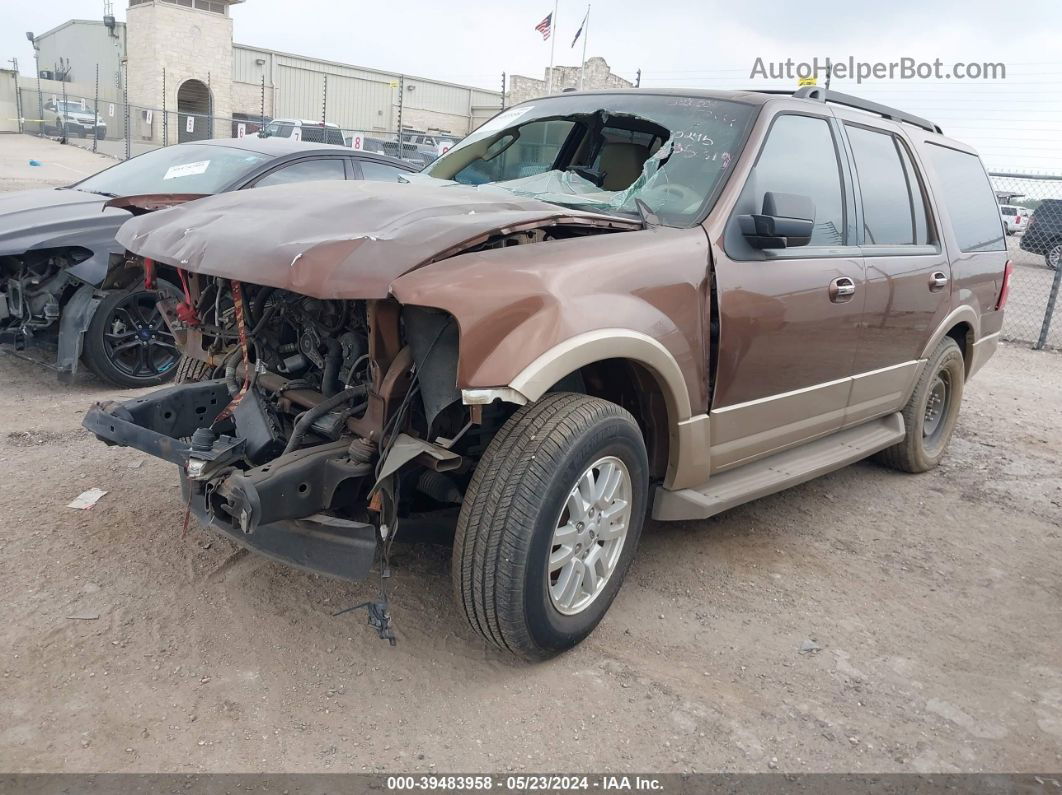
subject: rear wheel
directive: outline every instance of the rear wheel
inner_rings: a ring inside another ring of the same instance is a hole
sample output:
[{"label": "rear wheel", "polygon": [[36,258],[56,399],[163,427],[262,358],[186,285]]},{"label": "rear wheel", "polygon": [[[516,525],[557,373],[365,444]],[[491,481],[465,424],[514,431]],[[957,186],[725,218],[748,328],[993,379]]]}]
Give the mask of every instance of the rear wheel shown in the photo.
[{"label": "rear wheel", "polygon": [[929,359],[912,395],[903,411],[906,435],[902,441],[878,453],[875,458],[889,467],[912,473],[925,472],[937,466],[943,457],[956,425],[964,386],[965,370],[963,356],[954,339],[945,336]]},{"label": "rear wheel", "polygon": [[455,594],[471,626],[496,645],[530,660],[544,659],[577,645],[596,627],[617,594],[636,550],[646,509],[648,489],[648,463],[642,434],[632,416],[616,404],[579,394],[555,393],[517,411],[496,435],[478,465],[463,503],[455,538],[452,570]]},{"label": "rear wheel", "polygon": [[116,385],[126,387],[143,387],[161,384],[173,379],[180,356],[174,339],[155,304],[163,297],[180,295],[174,286],[159,281],[156,290],[135,289],[109,292],[101,302],[86,332],[84,346],[84,358],[87,365],[100,377]]}]

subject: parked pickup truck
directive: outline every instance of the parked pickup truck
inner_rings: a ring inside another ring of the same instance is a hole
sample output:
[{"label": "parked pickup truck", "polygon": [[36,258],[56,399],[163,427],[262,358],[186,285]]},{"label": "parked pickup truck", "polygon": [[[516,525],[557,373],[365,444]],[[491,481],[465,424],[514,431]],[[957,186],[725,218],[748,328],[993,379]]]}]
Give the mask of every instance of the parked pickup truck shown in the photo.
[{"label": "parked pickup truck", "polygon": [[[793,93],[640,90],[566,94],[517,105],[494,117],[407,183],[311,183],[224,194],[131,220],[118,237],[133,255],[180,270],[185,296],[167,317],[186,355],[204,361],[215,377],[91,408],[83,424],[106,442],[139,448],[179,466],[183,500],[202,524],[276,560],[343,578],[365,578],[378,552],[385,571],[391,541],[421,523],[455,521],[452,574],[456,601],[472,626],[489,641],[527,659],[542,659],[576,645],[592,631],[613,601],[634,556],[645,519],[698,520],[873,455],[886,465],[915,474],[937,466],[953,433],[965,384],[997,347],[1010,271],[997,203],[977,153],[921,118],[845,95],[810,87]],[[238,308],[223,334],[198,325],[218,302]],[[384,601],[371,618],[384,637],[392,632]]]}]

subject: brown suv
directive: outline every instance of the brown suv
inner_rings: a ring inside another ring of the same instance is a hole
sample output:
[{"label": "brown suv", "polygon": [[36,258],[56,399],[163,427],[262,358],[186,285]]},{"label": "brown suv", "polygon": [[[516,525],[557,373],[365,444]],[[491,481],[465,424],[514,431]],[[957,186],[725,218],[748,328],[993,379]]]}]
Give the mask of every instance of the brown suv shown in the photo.
[{"label": "brown suv", "polygon": [[[988,178],[976,154],[923,119],[841,94],[806,88],[796,93],[639,91],[575,93],[533,101],[502,111],[408,183],[310,183],[220,195],[131,220],[117,236],[136,261],[182,285],[183,298],[162,308],[185,353],[185,383],[125,402],[96,405],[83,424],[106,441],[138,448],[179,465],[184,499],[200,522],[279,561],[344,578],[366,577],[379,550],[385,574],[391,542],[423,525],[456,527],[452,570],[455,594],[471,625],[492,642],[526,658],[546,658],[588,636],[620,589],[647,514],[659,520],[698,520],[869,456],[912,473],[938,464],[955,426],[964,384],[997,346],[1009,276],[1003,230]],[[392,633],[384,599],[372,606],[371,620],[384,637]]]}]

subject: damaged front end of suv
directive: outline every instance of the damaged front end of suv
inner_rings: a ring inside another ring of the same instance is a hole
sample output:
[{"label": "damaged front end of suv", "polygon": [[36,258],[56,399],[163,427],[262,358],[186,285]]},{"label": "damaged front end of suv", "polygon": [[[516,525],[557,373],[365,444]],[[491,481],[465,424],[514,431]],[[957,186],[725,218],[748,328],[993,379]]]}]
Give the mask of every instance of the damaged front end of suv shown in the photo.
[{"label": "damaged front end of suv", "polygon": [[[748,134],[755,106],[721,97],[623,92],[547,98],[503,111],[405,184],[317,182],[220,195],[132,220],[117,237],[148,273],[162,265],[175,270],[182,295],[159,306],[182,352],[183,384],[132,400],[94,406],[83,425],[108,443],[135,447],[178,465],[188,512],[231,539],[285,563],[347,579],[363,578],[392,540],[419,522],[454,526],[454,588],[472,626],[498,645],[534,660],[571,647],[589,633],[608,609],[632,557],[654,483],[673,489],[694,485],[704,463],[708,377],[703,320],[710,315],[709,246],[701,221],[720,191]],[[370,618],[383,635],[388,631],[385,613],[377,603]]]},{"label": "damaged front end of suv", "polygon": [[[83,425],[106,442],[137,448],[178,465],[187,508],[202,524],[284,563],[346,579],[362,579],[370,569],[377,546],[402,522],[454,520],[476,458],[512,407],[464,405],[457,385],[458,327],[452,314],[425,306],[403,306],[389,294],[390,281],[408,270],[460,254],[536,242],[641,228],[633,221],[563,209],[538,202],[442,191],[433,187],[357,183],[257,190],[253,196],[224,196],[133,221],[120,232],[121,242],[150,265],[161,261],[178,269],[184,296],[161,304],[165,317],[185,355],[198,360],[208,380],[177,385],[134,400],[99,404],[89,411]],[[328,211],[292,220],[289,209],[298,192],[321,199]],[[366,231],[337,233],[356,225]]]}]

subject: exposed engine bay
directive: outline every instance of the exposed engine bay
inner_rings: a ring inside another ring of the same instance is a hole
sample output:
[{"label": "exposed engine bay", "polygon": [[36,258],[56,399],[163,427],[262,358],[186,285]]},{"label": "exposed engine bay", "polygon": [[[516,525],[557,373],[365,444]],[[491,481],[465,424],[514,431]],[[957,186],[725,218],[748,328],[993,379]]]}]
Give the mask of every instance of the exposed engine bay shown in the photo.
[{"label": "exposed engine bay", "polygon": [[52,327],[60,317],[62,304],[65,297],[83,283],[70,275],[67,269],[91,256],[90,250],[73,248],[35,251],[16,256],[0,257],[0,339],[20,346],[36,334]]},{"label": "exposed engine bay", "polygon": [[[84,424],[107,442],[130,445],[176,463],[182,470],[182,490],[190,511],[204,524],[281,561],[351,580],[366,577],[379,542],[388,544],[401,522],[446,525],[456,514],[476,458],[512,408],[463,406],[456,386],[457,328],[450,314],[420,307],[402,307],[392,300],[322,300],[280,289],[182,273],[183,298],[162,301],[163,313],[186,354],[197,359],[204,380],[182,383],[129,402],[101,404],[90,412]],[[541,240],[542,231],[483,242],[485,248]]]}]

